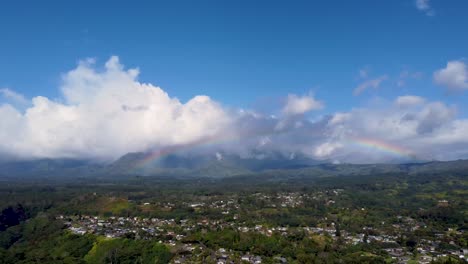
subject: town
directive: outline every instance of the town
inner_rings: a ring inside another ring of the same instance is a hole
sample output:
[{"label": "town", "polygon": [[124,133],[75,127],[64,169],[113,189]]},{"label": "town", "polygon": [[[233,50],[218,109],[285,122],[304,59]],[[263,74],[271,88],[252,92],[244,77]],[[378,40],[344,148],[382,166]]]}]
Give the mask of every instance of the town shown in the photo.
[{"label": "town", "polygon": [[[351,212],[365,214],[367,209],[363,207],[354,209],[337,207],[342,204],[340,200],[344,190],[340,189],[331,189],[312,193],[282,192],[273,194],[257,192],[241,197],[237,195],[226,195],[219,197],[192,197],[191,201],[158,202],[147,199],[138,202],[130,201],[145,210],[156,208],[167,210],[177,210],[179,205],[190,212],[187,218],[164,218],[133,216],[72,215],[58,215],[56,218],[64,223],[70,232],[80,235],[91,234],[104,237],[108,239],[123,238],[130,239],[155,240],[169,247],[174,254],[171,263],[188,263],[209,261],[220,264],[225,263],[288,263],[288,257],[280,254],[244,251],[233,248],[205,244],[203,237],[208,234],[221,234],[226,231],[248,236],[260,236],[279,240],[293,241],[300,237],[305,237],[325,244],[345,246],[369,245],[380,249],[379,254],[385,254],[392,263],[407,263],[415,258],[419,263],[427,263],[450,256],[463,260],[468,256],[468,249],[457,247],[455,241],[466,237],[465,230],[458,230],[451,228],[435,231],[424,222],[408,216],[397,215],[373,225],[365,225],[358,229],[354,227],[347,231],[341,219],[337,218],[337,213],[327,214],[317,219],[314,225],[304,226],[300,224],[284,225],[276,225],[263,217],[255,217],[251,216],[252,207],[288,210],[306,208],[313,201],[318,202],[329,211]],[[449,206],[449,201],[440,200],[436,207],[444,208]],[[414,234],[424,234],[417,242],[410,239]]]}]

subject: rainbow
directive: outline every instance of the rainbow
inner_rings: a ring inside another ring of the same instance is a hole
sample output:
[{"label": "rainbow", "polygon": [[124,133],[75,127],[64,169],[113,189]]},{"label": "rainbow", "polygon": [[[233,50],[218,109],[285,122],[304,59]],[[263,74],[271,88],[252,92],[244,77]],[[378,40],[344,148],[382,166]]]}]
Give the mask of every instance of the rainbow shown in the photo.
[{"label": "rainbow", "polygon": [[398,145],[391,144],[388,142],[376,139],[368,138],[360,138],[355,137],[347,141],[353,145],[373,150],[377,150],[388,153],[394,155],[403,157],[407,157],[414,158],[414,153],[410,150]]},{"label": "rainbow", "polygon": [[279,133],[273,133],[270,129],[266,129],[262,131],[252,131],[246,132],[239,134],[230,133],[218,134],[208,137],[203,138],[189,143],[160,148],[152,151],[143,159],[134,164],[133,168],[135,169],[144,167],[150,164],[159,159],[169,155],[198,147],[205,146],[209,146],[218,145],[223,143],[230,142],[238,140],[242,138],[253,138],[262,136],[266,136]]},{"label": "rainbow", "polygon": [[140,168],[144,167],[161,158],[181,151],[197,147],[198,146],[208,145],[213,144],[219,141],[223,141],[223,138],[219,136],[212,136],[214,137],[209,137],[198,140],[185,144],[175,145],[158,149],[152,151],[141,160],[134,164],[133,168]]},{"label": "rainbow", "polygon": [[[169,155],[186,150],[202,146],[209,146],[216,145],[232,141],[238,140],[242,138],[248,138],[278,134],[269,130],[262,131],[253,131],[244,133],[240,135],[230,134],[219,134],[209,137],[207,137],[185,144],[176,145],[162,148],[152,151],[141,160],[133,165],[133,169],[143,168],[157,160]],[[346,143],[371,150],[377,150],[397,156],[404,157],[415,158],[415,155],[412,151],[401,146],[395,145],[385,141],[371,138],[366,138],[355,137],[345,140]]]}]

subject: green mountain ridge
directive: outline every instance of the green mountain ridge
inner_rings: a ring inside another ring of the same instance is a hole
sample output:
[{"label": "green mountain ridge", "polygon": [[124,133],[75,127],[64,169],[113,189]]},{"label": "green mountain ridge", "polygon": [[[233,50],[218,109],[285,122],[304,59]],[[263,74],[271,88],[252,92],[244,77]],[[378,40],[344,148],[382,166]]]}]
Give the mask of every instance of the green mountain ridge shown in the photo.
[{"label": "green mountain ridge", "polygon": [[295,159],[287,159],[280,157],[268,157],[263,159],[243,158],[233,155],[226,155],[221,159],[211,156],[180,156],[172,155],[153,161],[147,162],[148,153],[130,153],[113,162],[106,164],[97,163],[87,160],[65,159],[48,159],[13,161],[0,162],[0,176],[7,177],[32,177],[37,176],[60,177],[114,177],[137,176],[178,177],[186,178],[199,177],[218,178],[255,175],[262,177],[267,177],[271,175],[275,177],[296,177],[315,176],[319,177],[349,175],[364,175],[394,173],[406,173],[410,174],[429,173],[439,173],[447,171],[468,171],[468,160],[442,161],[435,161],[420,163],[386,164],[335,164],[324,161],[320,162],[302,157]]}]

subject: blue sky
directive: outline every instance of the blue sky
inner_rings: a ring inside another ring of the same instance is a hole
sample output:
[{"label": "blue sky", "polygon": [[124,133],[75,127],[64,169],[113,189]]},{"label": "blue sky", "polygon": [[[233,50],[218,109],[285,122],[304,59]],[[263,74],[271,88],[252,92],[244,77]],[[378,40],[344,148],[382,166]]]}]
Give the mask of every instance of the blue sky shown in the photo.
[{"label": "blue sky", "polygon": [[[289,94],[308,96],[324,104],[305,114],[311,120],[360,107],[371,108],[383,102],[390,104],[399,96],[410,95],[422,97],[431,102],[442,102],[446,107],[456,109],[458,119],[468,117],[468,93],[465,78],[448,88],[455,75],[467,77],[465,66],[468,53],[468,0],[372,0],[349,1],[201,1],[7,1],[0,5],[0,87],[22,95],[28,100],[40,95],[55,101],[63,101],[62,87],[65,75],[77,67],[78,61],[95,57],[97,71],[105,71],[103,64],[115,55],[126,68],[139,68],[138,81],[162,87],[171,97],[177,97],[184,103],[198,95],[207,95],[229,109],[245,108],[264,113],[280,115]],[[460,62],[457,67],[436,81],[434,73],[447,67],[447,62]],[[361,86],[363,92],[355,92]],[[0,103],[6,101],[0,97]]]},{"label": "blue sky", "polygon": [[[141,68],[140,80],[161,86],[173,96],[186,100],[197,94],[206,94],[227,105],[248,107],[292,93],[302,94],[311,91],[327,102],[327,111],[345,110],[364,102],[372,96],[392,97],[404,93],[410,93],[460,104],[467,101],[467,96],[448,97],[432,81],[432,72],[446,65],[446,61],[465,58],[468,52],[468,34],[464,34],[468,25],[468,2],[463,0],[432,0],[430,4],[436,15],[429,16],[417,9],[413,0],[369,1],[135,1],[77,1],[73,2],[53,1],[10,1],[3,3],[0,9],[0,32],[2,39],[0,46],[0,86],[9,87],[31,97],[39,94],[57,97],[60,74],[73,68],[79,59],[94,57],[102,62],[112,55],[118,55],[127,66]],[[371,78],[387,74],[390,78],[376,91],[370,91],[358,96],[352,96],[352,90],[360,83],[357,77],[360,69],[368,69]],[[402,71],[421,72],[421,80],[409,80],[405,87],[395,87],[396,80]]]}]

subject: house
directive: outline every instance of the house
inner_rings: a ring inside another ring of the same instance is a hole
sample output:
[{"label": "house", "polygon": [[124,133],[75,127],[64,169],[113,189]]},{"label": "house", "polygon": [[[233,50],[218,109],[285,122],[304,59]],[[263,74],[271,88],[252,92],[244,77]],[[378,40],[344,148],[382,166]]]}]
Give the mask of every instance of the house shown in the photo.
[{"label": "house", "polygon": [[437,206],[440,207],[447,207],[449,206],[449,202],[446,200],[439,200]]}]

